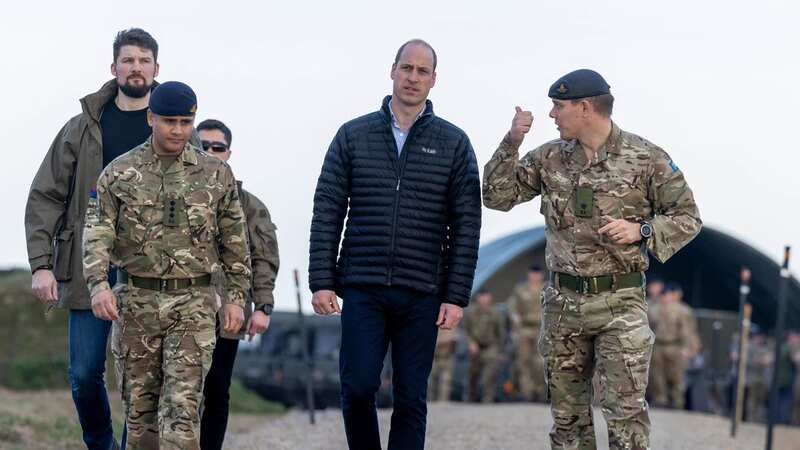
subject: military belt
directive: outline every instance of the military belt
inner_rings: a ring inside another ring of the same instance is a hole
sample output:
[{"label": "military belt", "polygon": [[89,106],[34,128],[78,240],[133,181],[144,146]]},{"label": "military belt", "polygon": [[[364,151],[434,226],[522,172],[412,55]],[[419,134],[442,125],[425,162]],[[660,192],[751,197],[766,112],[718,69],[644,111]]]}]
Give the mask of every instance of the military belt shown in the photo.
[{"label": "military belt", "polygon": [[194,278],[174,279],[148,278],[131,275],[122,270],[118,270],[118,282],[125,284],[129,283],[137,288],[165,292],[186,289],[190,287],[205,287],[210,286],[211,280],[211,275],[209,274],[199,277]]},{"label": "military belt", "polygon": [[580,294],[597,294],[605,292],[614,292],[621,289],[643,286],[644,274],[640,272],[636,272],[630,273],[583,277],[562,273],[555,272],[554,277],[554,282],[557,289],[566,288]]}]

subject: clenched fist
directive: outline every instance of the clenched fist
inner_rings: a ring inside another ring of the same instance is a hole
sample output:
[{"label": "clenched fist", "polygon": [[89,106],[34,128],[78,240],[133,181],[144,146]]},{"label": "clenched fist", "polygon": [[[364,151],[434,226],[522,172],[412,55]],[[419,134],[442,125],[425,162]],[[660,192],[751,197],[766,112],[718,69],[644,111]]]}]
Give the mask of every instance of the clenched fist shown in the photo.
[{"label": "clenched fist", "polygon": [[532,112],[522,110],[519,106],[515,106],[516,112],[514,116],[509,134],[513,147],[520,147],[525,135],[531,130],[533,122],[533,117]]}]

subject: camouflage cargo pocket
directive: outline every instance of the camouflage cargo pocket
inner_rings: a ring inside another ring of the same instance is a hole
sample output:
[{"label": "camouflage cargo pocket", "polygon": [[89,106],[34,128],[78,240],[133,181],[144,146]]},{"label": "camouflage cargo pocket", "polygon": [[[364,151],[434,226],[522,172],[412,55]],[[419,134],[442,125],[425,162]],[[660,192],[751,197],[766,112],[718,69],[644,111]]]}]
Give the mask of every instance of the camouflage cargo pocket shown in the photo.
[{"label": "camouflage cargo pocket", "polygon": [[618,338],[624,352],[623,357],[628,370],[629,375],[635,390],[642,391],[646,388],[648,379],[648,371],[652,349],[655,338],[654,334],[646,323],[626,333],[619,335]]},{"label": "camouflage cargo pocket", "polygon": [[203,375],[203,380],[208,373],[212,360],[213,351],[216,344],[216,331],[213,327],[210,330],[200,331],[193,334],[194,340],[197,346],[197,354],[198,362],[202,365]]}]

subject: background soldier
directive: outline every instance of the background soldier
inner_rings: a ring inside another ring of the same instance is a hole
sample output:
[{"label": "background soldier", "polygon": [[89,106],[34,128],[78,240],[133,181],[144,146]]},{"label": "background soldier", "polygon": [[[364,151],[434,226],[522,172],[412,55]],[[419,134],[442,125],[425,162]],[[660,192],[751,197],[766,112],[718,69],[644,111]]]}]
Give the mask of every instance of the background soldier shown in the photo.
[{"label": "background soldier", "polygon": [[[217,317],[218,338],[213,354],[211,367],[205,381],[202,419],[201,424],[201,450],[221,449],[224,440],[229,414],[229,390],[239,341],[247,335],[251,338],[256,334],[265,332],[269,325],[271,312],[274,304],[273,292],[275,281],[279,267],[279,259],[276,230],[267,207],[254,195],[242,188],[242,182],[237,180],[237,190],[247,224],[247,231],[252,269],[251,283],[252,289],[248,292],[244,320],[245,326],[237,333],[230,333],[220,330],[220,322],[224,323],[224,317]],[[222,121],[207,119],[200,123],[197,127],[203,149],[210,155],[227,162],[231,156],[232,132]]]},{"label": "background soldier", "polygon": [[436,347],[429,385],[430,397],[432,401],[449,401],[452,386],[453,370],[458,335],[456,330],[440,330],[437,337]]},{"label": "background soldier", "polygon": [[541,294],[544,282],[544,274],[540,266],[533,265],[528,270],[527,281],[517,284],[507,302],[512,329],[512,337],[514,345],[514,357],[513,364],[521,396],[526,401],[543,401],[545,397],[545,384],[543,362],[537,348],[540,330]]},{"label": "background soldier", "polygon": [[[125,404],[129,449],[199,449],[199,412],[204,378],[209,368],[215,340],[215,325],[218,300],[211,286],[211,275],[222,268],[228,277],[229,285],[224,330],[236,333],[242,324],[245,290],[249,288],[250,266],[245,223],[232,172],[227,165],[187,143],[193,131],[196,97],[191,88],[180,82],[167,82],[156,88],[149,100],[148,121],[153,128],[152,138],[115,160],[101,173],[96,190],[90,193],[84,237],[84,275],[91,293],[93,313],[102,320],[120,320],[119,356],[123,370],[122,393]],[[118,269],[118,283],[112,293],[108,279],[108,266],[111,261]]]},{"label": "background soldier", "polygon": [[468,338],[470,359],[469,374],[469,390],[468,401],[477,401],[480,384],[481,402],[486,403],[494,402],[495,398],[497,363],[505,334],[502,317],[492,305],[492,295],[489,291],[481,290],[477,295],[478,306],[470,310],[465,318],[464,330]]},{"label": "background soldier", "polygon": [[[146,140],[152,134],[146,115],[150,93],[159,70],[157,41],[148,33],[136,27],[118,32],[113,43],[113,61],[109,69],[114,78],[103,85],[100,90],[81,99],[82,112],[68,121],[56,136],[31,185],[25,215],[25,224],[29,260],[32,272],[32,289],[35,295],[50,308],[57,302],[59,306],[69,310],[69,377],[73,398],[83,433],[83,440],[89,450],[107,450],[118,445],[114,439],[104,375],[106,364],[107,345],[111,322],[100,320],[91,313],[89,295],[83,275],[81,245],[89,193],[96,183],[101,170],[113,160]],[[116,273],[112,268],[108,274],[110,283],[115,281]]]},{"label": "background soldier", "polygon": [[663,150],[642,138],[622,130],[610,120],[614,99],[606,82],[597,72],[583,69],[564,75],[551,86],[549,96],[554,100],[550,115],[554,119],[562,138],[545,144],[518,160],[518,149],[533,123],[532,114],[517,107],[512,126],[484,170],[484,202],[487,207],[506,211],[541,194],[541,209],[546,221],[546,260],[555,286],[544,290],[542,334],[538,347],[545,361],[554,422],[550,435],[552,448],[592,448],[596,447],[591,410],[591,380],[596,367],[601,376],[602,410],[608,424],[610,448],[635,450],[649,448],[649,416],[644,394],[654,335],[648,326],[643,285],[649,261],[643,247],[663,263],[699,232],[701,224],[693,196],[680,170]]},{"label": "background soldier", "polygon": [[748,349],[749,354],[747,363],[746,386],[746,421],[762,421],[766,419],[765,410],[769,394],[769,380],[771,380],[771,372],[773,360],[773,351],[761,329],[753,324],[751,328],[750,342]]},{"label": "background soldier", "polygon": [[[656,276],[648,276],[646,288],[646,300],[648,307],[647,313],[650,327],[653,331],[657,333],[659,306],[659,301],[663,292],[665,284],[662,279]],[[646,397],[648,401],[652,401],[653,397],[654,375],[656,371],[654,358],[652,359],[648,377],[648,384],[646,392]]]},{"label": "background soldier", "polygon": [[656,338],[651,367],[654,404],[658,406],[666,406],[678,409],[685,409],[685,394],[684,377],[689,359],[698,353],[700,344],[695,318],[690,308],[682,302],[682,289],[676,283],[669,283],[665,288],[659,300],[657,323],[655,330]]}]

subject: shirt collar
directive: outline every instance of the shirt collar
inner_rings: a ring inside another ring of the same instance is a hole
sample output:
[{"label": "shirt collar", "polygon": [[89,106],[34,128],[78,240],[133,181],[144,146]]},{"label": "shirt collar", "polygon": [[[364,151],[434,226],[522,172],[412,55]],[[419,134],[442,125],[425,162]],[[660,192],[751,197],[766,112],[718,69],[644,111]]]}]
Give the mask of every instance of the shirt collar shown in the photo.
[{"label": "shirt collar", "polygon": [[[392,99],[391,101],[390,99],[388,104],[390,115],[391,113],[392,125],[393,127],[399,130],[400,128],[397,122],[396,117],[391,107],[392,105]],[[425,112],[426,108],[427,107],[423,106],[418,115],[417,115],[412,123],[412,126],[421,117]]]}]

